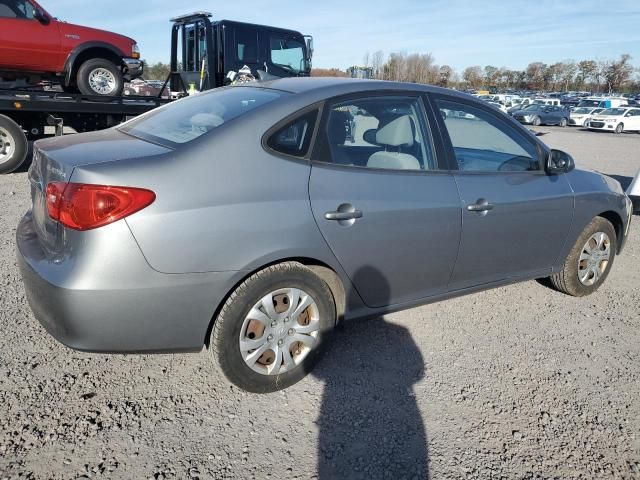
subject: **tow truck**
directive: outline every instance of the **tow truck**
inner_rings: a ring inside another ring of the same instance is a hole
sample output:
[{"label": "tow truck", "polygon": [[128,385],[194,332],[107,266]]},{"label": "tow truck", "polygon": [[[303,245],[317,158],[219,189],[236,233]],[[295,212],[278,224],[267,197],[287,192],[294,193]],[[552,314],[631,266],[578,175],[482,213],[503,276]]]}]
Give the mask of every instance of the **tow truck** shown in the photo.
[{"label": "tow truck", "polygon": [[27,158],[30,142],[49,136],[93,131],[113,127],[125,121],[183,96],[235,83],[273,78],[310,75],[313,50],[313,38],[293,30],[227,20],[213,21],[210,12],[197,12],[172,19],[170,64],[171,72],[165,82],[172,92],[172,98],[138,96],[108,97],[71,94],[55,91],[51,87],[35,86],[0,89],[0,174],[10,173],[21,167]]}]

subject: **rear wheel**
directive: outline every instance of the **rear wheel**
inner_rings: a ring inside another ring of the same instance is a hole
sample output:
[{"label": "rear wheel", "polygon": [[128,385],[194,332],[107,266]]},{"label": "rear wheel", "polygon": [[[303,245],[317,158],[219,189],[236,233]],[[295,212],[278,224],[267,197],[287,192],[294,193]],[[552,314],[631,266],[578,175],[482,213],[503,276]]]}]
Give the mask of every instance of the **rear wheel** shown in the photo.
[{"label": "rear wheel", "polygon": [[332,293],[326,283],[305,266],[296,262],[289,262],[269,267],[248,278],[230,295],[214,324],[210,340],[210,345],[214,360],[229,381],[248,392],[265,393],[286,388],[304,378],[314,366],[320,346],[335,324],[336,310]]},{"label": "rear wheel", "polygon": [[99,58],[89,60],[83,63],[80,67],[77,74],[77,84],[80,91],[84,95],[107,96],[120,96],[124,88],[124,82],[123,75],[119,68],[112,62],[106,59]]},{"label": "rear wheel", "polygon": [[540,117],[536,116],[537,117],[534,117],[532,124],[535,126],[539,126],[541,125],[541,121]]},{"label": "rear wheel", "polygon": [[561,126],[559,127],[566,127],[567,125],[567,120],[566,118],[562,118],[559,125]]},{"label": "rear wheel", "polygon": [[624,131],[624,125],[622,123],[617,125],[613,133],[620,134]]},{"label": "rear wheel", "polygon": [[0,174],[4,174],[12,172],[21,166],[27,156],[28,146],[27,138],[20,126],[11,119],[0,114]]},{"label": "rear wheel", "polygon": [[611,270],[616,254],[616,233],[612,224],[607,220],[601,217],[595,217],[585,229],[576,242],[568,256],[561,271],[550,277],[552,285],[561,292],[578,297],[588,295],[596,291],[605,280]]}]

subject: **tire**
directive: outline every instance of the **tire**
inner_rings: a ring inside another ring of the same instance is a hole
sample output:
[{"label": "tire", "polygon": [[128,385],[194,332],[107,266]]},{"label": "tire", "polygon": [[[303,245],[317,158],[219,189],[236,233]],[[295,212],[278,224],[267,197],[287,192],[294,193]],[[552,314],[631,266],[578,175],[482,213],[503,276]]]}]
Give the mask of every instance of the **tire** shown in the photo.
[{"label": "tire", "polygon": [[[298,382],[311,371],[317,360],[320,347],[336,323],[336,310],[334,298],[327,284],[308,268],[298,262],[287,262],[269,267],[249,277],[229,296],[213,325],[209,343],[214,362],[230,382],[240,388],[253,393],[268,393],[286,388]],[[296,297],[290,293],[293,289],[300,289],[300,307],[306,293],[315,303],[303,310],[298,319],[282,317],[273,322],[274,315],[264,315],[267,310],[259,303],[264,299],[273,306],[272,312],[276,315],[288,315],[284,312],[276,313],[279,307],[286,308],[285,312],[291,311],[291,299]],[[307,327],[317,328],[316,332],[305,335],[291,331],[304,327],[300,320],[304,315],[308,321]],[[277,350],[284,352],[289,351],[289,355],[298,363],[287,370],[284,357],[275,354]],[[295,339],[301,337],[310,337],[315,334],[315,341],[310,348]],[[243,351],[240,344],[242,340],[256,344],[256,349]],[[245,356],[255,358],[255,354],[262,355],[249,366],[250,360],[245,361]],[[258,309],[256,317],[249,316]],[[256,320],[261,315],[262,321]],[[281,343],[287,348],[280,348]],[[277,371],[276,367],[285,371]],[[270,374],[268,369],[274,369]]]},{"label": "tire", "polygon": [[541,125],[541,121],[540,117],[536,116],[533,120],[532,125],[536,126],[540,126]]},{"label": "tire", "polygon": [[77,74],[77,82],[78,88],[82,94],[87,95],[110,97],[121,96],[124,88],[124,81],[122,72],[114,63],[106,59],[100,58],[96,58],[84,62],[80,67]]},{"label": "tire", "polygon": [[566,127],[567,125],[567,120],[566,118],[562,118],[559,125],[561,127]]},{"label": "tire", "polygon": [[624,130],[624,126],[622,123],[617,125],[614,131],[615,134],[621,134]]},{"label": "tire", "polygon": [[28,144],[27,139],[21,127],[11,119],[0,114],[0,174],[5,174],[13,172],[21,166],[26,158],[28,150]]},{"label": "tire", "polygon": [[[552,286],[559,291],[572,296],[580,297],[589,295],[597,290],[607,278],[615,259],[617,242],[616,233],[612,224],[607,220],[601,217],[595,217],[585,229],[579,237],[567,258],[561,271],[551,276],[550,279]],[[587,260],[579,260],[588,242],[593,246],[592,236],[603,233],[608,237],[609,241],[608,249],[609,255],[605,266],[602,266],[602,260],[597,262],[597,268],[603,267],[599,277],[589,284],[589,281],[583,282],[579,277],[580,273],[580,265],[588,266]]]}]

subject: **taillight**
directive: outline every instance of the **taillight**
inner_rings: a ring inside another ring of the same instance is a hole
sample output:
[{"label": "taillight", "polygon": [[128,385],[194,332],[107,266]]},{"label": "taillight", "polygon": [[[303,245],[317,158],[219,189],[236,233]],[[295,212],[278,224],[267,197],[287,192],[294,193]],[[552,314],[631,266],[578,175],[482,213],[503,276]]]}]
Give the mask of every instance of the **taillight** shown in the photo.
[{"label": "taillight", "polygon": [[139,188],[71,183],[54,182],[47,185],[46,192],[46,203],[49,216],[69,228],[77,230],[89,230],[104,226],[126,217],[150,205],[156,198],[155,193],[149,190]]}]

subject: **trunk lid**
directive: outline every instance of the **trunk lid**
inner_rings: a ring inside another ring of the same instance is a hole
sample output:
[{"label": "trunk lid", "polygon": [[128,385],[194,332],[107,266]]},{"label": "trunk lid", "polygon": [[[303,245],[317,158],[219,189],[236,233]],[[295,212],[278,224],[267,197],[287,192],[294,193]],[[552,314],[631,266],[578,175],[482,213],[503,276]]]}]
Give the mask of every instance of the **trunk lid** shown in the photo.
[{"label": "trunk lid", "polygon": [[63,227],[49,217],[46,202],[46,189],[48,184],[54,182],[69,182],[74,170],[77,166],[140,158],[167,153],[172,150],[127,135],[115,129],[104,131],[70,135],[37,141],[34,145],[32,163],[28,174],[31,190],[33,223],[35,229],[46,255],[50,257],[63,250]]}]

